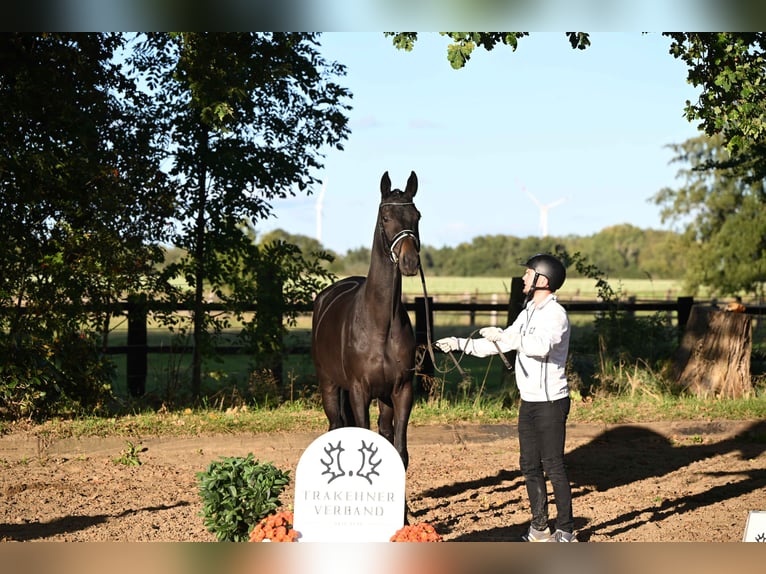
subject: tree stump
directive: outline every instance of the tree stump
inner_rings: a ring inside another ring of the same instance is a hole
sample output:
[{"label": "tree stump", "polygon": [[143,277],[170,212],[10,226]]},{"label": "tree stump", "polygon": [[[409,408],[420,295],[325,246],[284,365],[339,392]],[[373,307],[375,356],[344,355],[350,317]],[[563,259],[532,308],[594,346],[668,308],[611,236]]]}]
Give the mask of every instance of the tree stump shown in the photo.
[{"label": "tree stump", "polygon": [[753,388],[750,373],[750,364],[752,345],[751,317],[745,313],[723,311],[713,307],[693,306],[679,348],[674,359],[674,372],[678,385],[701,398],[741,398],[750,396]]}]

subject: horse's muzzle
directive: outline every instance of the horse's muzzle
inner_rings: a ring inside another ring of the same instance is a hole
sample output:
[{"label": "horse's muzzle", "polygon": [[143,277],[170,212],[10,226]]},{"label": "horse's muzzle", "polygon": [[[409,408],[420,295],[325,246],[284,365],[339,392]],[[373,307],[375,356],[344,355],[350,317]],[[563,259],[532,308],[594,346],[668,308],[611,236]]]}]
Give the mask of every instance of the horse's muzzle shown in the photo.
[{"label": "horse's muzzle", "polygon": [[418,248],[417,241],[414,237],[406,237],[401,243],[398,256],[398,267],[403,276],[413,276],[418,273],[420,262],[419,252]]}]

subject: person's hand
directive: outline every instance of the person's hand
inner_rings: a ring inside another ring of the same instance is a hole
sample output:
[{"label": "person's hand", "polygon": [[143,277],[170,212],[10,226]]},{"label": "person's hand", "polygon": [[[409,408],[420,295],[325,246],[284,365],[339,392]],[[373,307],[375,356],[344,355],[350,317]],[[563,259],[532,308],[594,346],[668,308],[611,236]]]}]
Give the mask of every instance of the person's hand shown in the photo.
[{"label": "person's hand", "polygon": [[479,330],[479,334],[484,338],[493,343],[500,341],[503,335],[504,330],[497,327],[485,327]]},{"label": "person's hand", "polygon": [[449,352],[459,350],[459,345],[456,337],[448,337],[437,340],[434,344],[437,348],[443,352]]}]

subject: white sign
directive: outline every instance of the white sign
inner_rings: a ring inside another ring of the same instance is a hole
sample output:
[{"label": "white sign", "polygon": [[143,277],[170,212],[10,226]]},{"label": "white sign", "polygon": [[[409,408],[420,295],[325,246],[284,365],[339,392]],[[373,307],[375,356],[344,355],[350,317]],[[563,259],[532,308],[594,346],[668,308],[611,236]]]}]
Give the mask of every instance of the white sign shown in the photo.
[{"label": "white sign", "polygon": [[750,511],[746,524],[743,542],[766,542],[766,511]]},{"label": "white sign", "polygon": [[294,506],[294,529],[300,533],[299,542],[387,542],[403,526],[405,507],[405,470],[399,454],[389,441],[377,433],[364,428],[346,427],[325,433],[313,441],[301,456],[296,471]]}]

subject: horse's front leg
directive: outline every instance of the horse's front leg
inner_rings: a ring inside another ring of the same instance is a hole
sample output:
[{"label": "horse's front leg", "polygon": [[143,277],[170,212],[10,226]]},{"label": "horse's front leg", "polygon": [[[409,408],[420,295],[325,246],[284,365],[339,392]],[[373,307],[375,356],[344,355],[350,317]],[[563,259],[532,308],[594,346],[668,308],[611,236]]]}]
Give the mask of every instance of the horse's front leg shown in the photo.
[{"label": "horse's front leg", "polygon": [[412,408],[413,400],[413,389],[410,381],[405,381],[396,387],[392,395],[393,413],[392,417],[394,426],[393,439],[393,443],[401,457],[406,470],[408,466],[409,458],[407,444],[407,431],[408,423]]}]

